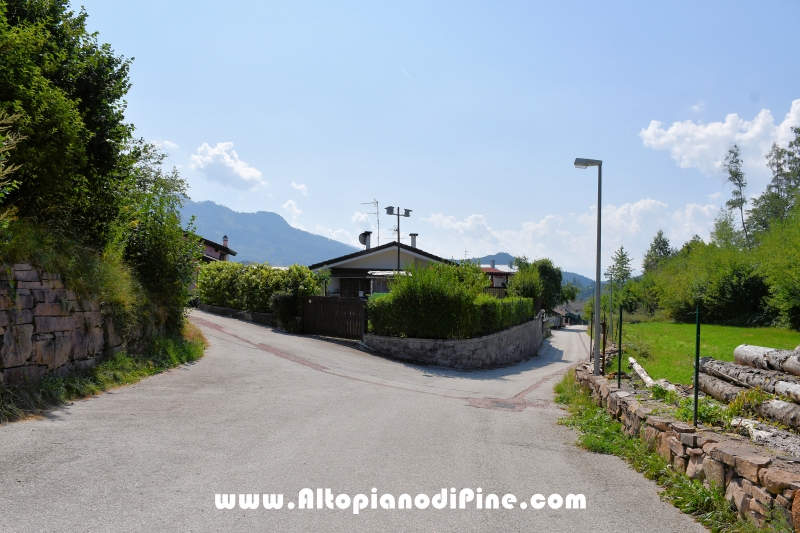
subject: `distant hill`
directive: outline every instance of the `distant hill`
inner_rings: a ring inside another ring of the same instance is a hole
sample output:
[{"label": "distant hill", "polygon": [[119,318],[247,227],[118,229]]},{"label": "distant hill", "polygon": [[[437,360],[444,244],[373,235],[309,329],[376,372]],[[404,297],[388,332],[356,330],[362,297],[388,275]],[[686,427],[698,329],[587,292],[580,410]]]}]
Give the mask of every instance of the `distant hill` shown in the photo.
[{"label": "distant hill", "polygon": [[[562,271],[562,282],[565,284],[570,282],[582,288],[594,287],[594,280],[582,275],[566,271]],[[490,264],[493,259],[496,263],[496,265],[508,265],[510,261],[514,261],[514,256],[508,253],[502,252],[493,255],[485,256],[481,258],[472,258],[471,261],[483,264]]]},{"label": "distant hill", "polygon": [[296,263],[303,265],[307,265],[358,251],[358,248],[328,238],[291,227],[282,216],[273,212],[261,211],[254,213],[243,213],[234,211],[211,201],[199,202],[187,201],[182,210],[183,221],[187,221],[192,215],[196,216],[195,222],[198,234],[217,243],[222,243],[222,235],[228,235],[230,247],[238,253],[232,260],[239,262],[267,262],[276,266],[284,266]]}]

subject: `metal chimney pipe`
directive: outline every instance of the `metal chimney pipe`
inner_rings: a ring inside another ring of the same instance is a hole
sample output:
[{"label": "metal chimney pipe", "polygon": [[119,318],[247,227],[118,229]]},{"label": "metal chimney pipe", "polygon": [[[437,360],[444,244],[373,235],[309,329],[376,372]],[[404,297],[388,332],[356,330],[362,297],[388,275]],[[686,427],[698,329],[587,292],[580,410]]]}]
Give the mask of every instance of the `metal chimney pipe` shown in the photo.
[{"label": "metal chimney pipe", "polygon": [[411,233],[409,235],[411,239],[411,247],[413,248],[417,248],[417,246],[416,239],[418,235],[417,233]]},{"label": "metal chimney pipe", "polygon": [[495,260],[491,260],[490,264],[491,268],[495,268],[496,264],[496,261]]},{"label": "metal chimney pipe", "polygon": [[371,247],[371,233],[373,232],[367,231],[364,232],[365,236],[365,246],[368,251]]},{"label": "metal chimney pipe", "polygon": [[223,246],[228,247],[228,242],[229,240],[227,235],[224,235],[223,238]]}]

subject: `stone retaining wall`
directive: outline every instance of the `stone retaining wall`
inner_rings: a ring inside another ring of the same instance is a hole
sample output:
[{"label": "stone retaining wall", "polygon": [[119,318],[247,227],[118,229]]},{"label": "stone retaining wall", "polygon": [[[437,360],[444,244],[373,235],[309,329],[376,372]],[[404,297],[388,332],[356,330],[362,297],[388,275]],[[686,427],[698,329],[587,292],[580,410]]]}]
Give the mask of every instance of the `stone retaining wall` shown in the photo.
[{"label": "stone retaining wall", "polygon": [[622,422],[625,433],[632,436],[641,435],[651,448],[672,464],[676,470],[707,485],[714,484],[725,489],[726,499],[734,505],[741,516],[761,525],[770,509],[785,514],[795,530],[800,531],[800,495],[795,499],[796,490],[800,488],[800,467],[765,448],[753,445],[747,440],[709,431],[700,431],[691,425],[651,414],[661,403],[656,401],[639,399],[633,392],[621,390],[604,376],[594,376],[588,366],[581,365],[576,370],[576,380],[588,387],[596,401],[614,418]]},{"label": "stone retaining wall", "polygon": [[0,268],[0,382],[10,385],[23,379],[36,380],[48,374],[63,376],[75,370],[91,367],[108,353],[121,348],[122,340],[116,333],[110,319],[104,319],[97,302],[78,299],[74,292],[63,287],[60,275],[37,271],[27,263]]},{"label": "stone retaining wall", "polygon": [[460,340],[445,340],[389,337],[365,334],[363,342],[366,346],[395,358],[407,361],[445,366],[465,370],[475,370],[514,365],[531,358],[537,354],[542,344],[544,336],[541,312],[535,319],[515,327],[483,337]]},{"label": "stone retaining wall", "polygon": [[224,316],[253,322],[272,327],[279,327],[279,322],[276,315],[268,313],[262,313],[238,310],[230,308],[207,305],[200,303],[197,307],[203,311]]}]

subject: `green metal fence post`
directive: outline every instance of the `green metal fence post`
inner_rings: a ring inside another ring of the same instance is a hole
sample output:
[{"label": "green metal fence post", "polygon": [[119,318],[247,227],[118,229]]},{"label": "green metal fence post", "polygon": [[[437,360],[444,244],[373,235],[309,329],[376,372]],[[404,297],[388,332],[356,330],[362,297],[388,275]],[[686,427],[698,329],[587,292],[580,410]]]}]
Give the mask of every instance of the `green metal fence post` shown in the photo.
[{"label": "green metal fence post", "polygon": [[618,350],[618,360],[617,383],[619,389],[621,386],[621,371],[622,349],[622,321],[623,309],[620,305],[619,327]]},{"label": "green metal fence post", "polygon": [[699,304],[696,309],[696,346],[695,357],[694,380],[694,426],[697,427],[698,423],[698,404],[699,382],[699,369],[700,347],[700,329],[699,308]]}]

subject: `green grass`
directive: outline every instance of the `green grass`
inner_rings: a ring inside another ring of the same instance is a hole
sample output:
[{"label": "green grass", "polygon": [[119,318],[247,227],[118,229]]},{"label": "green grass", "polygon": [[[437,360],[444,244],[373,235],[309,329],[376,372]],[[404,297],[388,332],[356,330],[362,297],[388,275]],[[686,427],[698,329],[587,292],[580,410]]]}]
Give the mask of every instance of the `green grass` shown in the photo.
[{"label": "green grass", "polygon": [[577,444],[591,452],[615,455],[624,459],[636,470],[665,488],[661,496],[683,512],[691,515],[699,522],[714,532],[737,533],[774,531],[789,532],[793,529],[777,511],[763,528],[758,528],[748,521],[741,519],[725,499],[723,491],[717,487],[707,488],[700,483],[677,472],[660,456],[652,451],[640,438],[631,438],[622,433],[622,424],[609,416],[606,411],[594,404],[588,391],[577,384],[573,372],[568,372],[555,387],[556,402],[566,404],[569,415],[560,422],[581,432]]},{"label": "green grass", "polygon": [[[690,384],[693,378],[693,369],[695,350],[695,325],[660,322],[648,322],[633,324],[623,324],[623,372],[626,371],[628,355],[635,357],[653,379],[665,378],[673,383]],[[800,332],[776,328],[753,328],[710,325],[701,325],[700,356],[713,358],[726,361],[733,361],[733,349],[742,344],[746,344],[784,349],[793,349],[800,344]],[[610,373],[617,370],[616,358],[609,369]],[[650,353],[644,356],[648,348]],[[628,350],[628,344],[632,349]]]},{"label": "green grass", "polygon": [[118,353],[89,370],[72,374],[66,377],[48,377],[34,383],[21,383],[10,386],[0,385],[0,423],[21,419],[73,400],[94,395],[113,388],[138,382],[142,379],[188,362],[194,361],[202,357],[206,344],[198,328],[187,323],[182,338],[162,337],[155,339],[142,355],[128,355],[123,352]]}]

